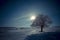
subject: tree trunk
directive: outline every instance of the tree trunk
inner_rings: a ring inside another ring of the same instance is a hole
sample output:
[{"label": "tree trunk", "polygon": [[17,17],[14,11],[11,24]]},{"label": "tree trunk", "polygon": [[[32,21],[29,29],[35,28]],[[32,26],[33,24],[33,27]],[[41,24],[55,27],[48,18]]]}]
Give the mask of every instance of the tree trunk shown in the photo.
[{"label": "tree trunk", "polygon": [[41,32],[43,32],[43,29],[44,25],[41,25]]}]

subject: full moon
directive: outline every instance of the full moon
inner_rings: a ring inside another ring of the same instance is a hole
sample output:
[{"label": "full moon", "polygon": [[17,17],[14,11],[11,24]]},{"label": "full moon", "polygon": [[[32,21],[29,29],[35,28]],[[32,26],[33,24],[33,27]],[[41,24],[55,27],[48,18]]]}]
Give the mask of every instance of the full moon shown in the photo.
[{"label": "full moon", "polygon": [[31,16],[30,20],[31,18],[31,20],[35,20],[36,16]]}]

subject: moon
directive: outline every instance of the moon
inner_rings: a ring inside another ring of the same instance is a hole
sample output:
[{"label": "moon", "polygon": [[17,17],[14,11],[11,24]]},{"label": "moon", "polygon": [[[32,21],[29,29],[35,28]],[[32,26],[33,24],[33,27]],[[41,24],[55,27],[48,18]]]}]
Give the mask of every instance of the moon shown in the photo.
[{"label": "moon", "polygon": [[31,16],[30,20],[35,20],[36,18],[36,16]]}]

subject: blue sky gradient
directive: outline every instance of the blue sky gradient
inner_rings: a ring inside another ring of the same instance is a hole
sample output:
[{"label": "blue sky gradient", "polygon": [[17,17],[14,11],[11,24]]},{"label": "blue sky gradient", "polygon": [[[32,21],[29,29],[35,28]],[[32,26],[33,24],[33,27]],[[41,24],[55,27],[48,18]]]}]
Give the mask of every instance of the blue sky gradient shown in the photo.
[{"label": "blue sky gradient", "polygon": [[2,8],[1,13],[1,18],[0,16],[1,20],[1,24],[0,22],[1,25],[0,26],[3,27],[30,27],[31,23],[32,23],[30,19],[30,17],[34,15],[41,14],[47,15],[52,19],[53,23],[52,25],[60,25],[60,17],[59,19],[60,15],[59,8],[59,4],[57,0],[4,0],[0,3],[2,4],[1,7]]}]

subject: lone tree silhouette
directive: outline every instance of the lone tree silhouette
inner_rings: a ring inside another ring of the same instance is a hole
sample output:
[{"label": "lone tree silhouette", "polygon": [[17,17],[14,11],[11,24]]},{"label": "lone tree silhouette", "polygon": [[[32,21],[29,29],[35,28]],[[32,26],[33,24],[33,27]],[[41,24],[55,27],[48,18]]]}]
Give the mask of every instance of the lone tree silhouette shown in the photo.
[{"label": "lone tree silhouette", "polygon": [[48,27],[52,22],[50,18],[46,15],[40,15],[40,13],[32,23],[31,26],[34,27],[40,27],[41,28],[41,32],[43,32],[43,28],[46,27]]}]

